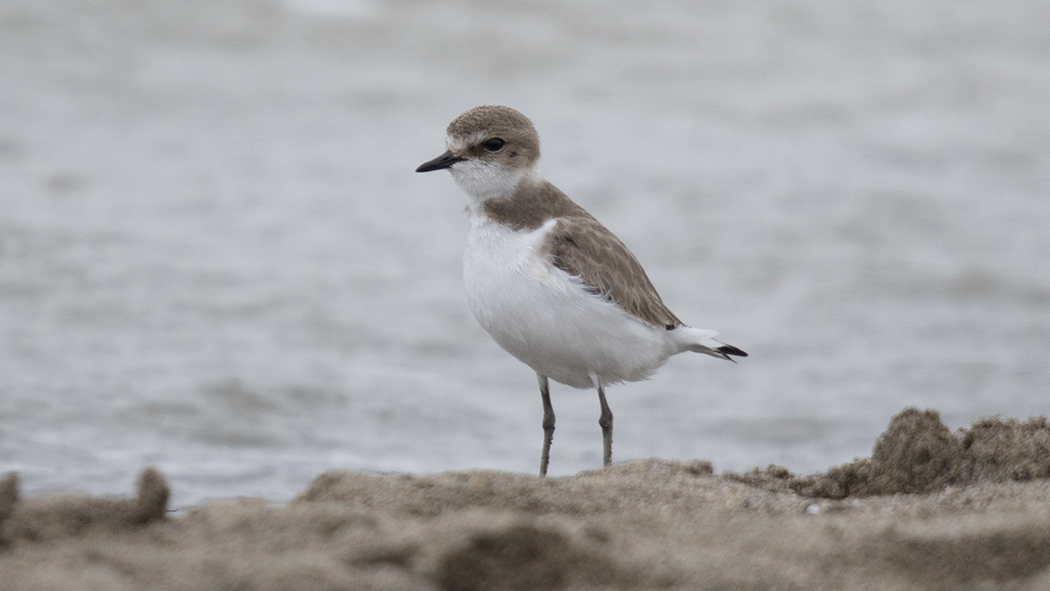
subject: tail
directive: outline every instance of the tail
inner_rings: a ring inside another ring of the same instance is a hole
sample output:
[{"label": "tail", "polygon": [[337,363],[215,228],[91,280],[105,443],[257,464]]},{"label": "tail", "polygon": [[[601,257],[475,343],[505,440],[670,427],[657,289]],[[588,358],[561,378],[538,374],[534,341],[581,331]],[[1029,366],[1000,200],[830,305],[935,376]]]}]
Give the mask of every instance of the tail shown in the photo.
[{"label": "tail", "polygon": [[714,338],[718,333],[712,330],[700,329],[681,325],[667,329],[672,341],[678,345],[681,351],[692,351],[735,362],[732,356],[741,357],[749,356],[745,351]]}]

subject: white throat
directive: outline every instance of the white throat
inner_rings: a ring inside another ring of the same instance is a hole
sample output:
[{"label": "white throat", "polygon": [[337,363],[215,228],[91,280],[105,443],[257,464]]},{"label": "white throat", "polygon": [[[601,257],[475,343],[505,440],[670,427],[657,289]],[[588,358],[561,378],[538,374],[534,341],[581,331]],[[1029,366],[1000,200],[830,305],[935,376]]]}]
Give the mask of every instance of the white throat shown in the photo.
[{"label": "white throat", "polygon": [[458,186],[470,196],[473,206],[479,206],[487,200],[510,197],[521,182],[537,182],[541,180],[535,167],[523,168],[518,167],[510,168],[491,162],[472,158],[454,164],[449,170]]}]

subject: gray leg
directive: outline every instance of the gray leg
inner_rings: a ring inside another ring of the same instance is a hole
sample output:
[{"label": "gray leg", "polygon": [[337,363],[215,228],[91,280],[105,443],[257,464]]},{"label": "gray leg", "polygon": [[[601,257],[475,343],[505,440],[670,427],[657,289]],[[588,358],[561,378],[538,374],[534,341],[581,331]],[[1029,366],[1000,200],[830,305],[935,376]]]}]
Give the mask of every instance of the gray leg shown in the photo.
[{"label": "gray leg", "polygon": [[544,412],[542,425],[544,432],[544,442],[541,455],[540,476],[542,477],[546,475],[549,461],[549,453],[555,427],[555,414],[550,399],[548,377],[537,374],[540,389]]},{"label": "gray leg", "polygon": [[608,405],[600,379],[596,379],[597,387],[601,410],[599,421],[603,434],[603,465],[607,466],[611,464],[612,450],[613,415]]}]

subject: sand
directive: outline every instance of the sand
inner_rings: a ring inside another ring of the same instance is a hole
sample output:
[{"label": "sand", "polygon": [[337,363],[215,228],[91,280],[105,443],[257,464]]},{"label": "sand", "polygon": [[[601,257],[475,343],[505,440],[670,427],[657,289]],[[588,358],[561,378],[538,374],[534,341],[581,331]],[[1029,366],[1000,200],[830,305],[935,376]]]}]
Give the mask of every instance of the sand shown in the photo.
[{"label": "sand", "polygon": [[425,475],[328,472],[320,475],[298,498],[281,506],[250,498],[174,510],[168,509],[169,485],[156,469],[143,470],[135,498],[107,499],[68,495],[19,496],[17,477],[9,474],[0,484],[0,590],[253,589],[497,590],[504,589],[1050,589],[1050,433],[1045,420],[984,419],[954,433],[944,426],[936,412],[908,409],[896,415],[868,458],[803,477],[775,465],[743,474],[714,474],[708,461],[639,460],[559,478],[481,471]]}]

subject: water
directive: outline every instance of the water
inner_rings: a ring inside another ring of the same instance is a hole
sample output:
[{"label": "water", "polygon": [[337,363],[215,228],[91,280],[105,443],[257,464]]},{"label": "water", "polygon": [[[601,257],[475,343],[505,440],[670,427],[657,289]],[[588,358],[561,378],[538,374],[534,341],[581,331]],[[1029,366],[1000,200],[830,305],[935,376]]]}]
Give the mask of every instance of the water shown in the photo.
[{"label": "water", "polygon": [[[735,365],[690,355],[677,356],[651,381],[612,388],[608,394],[617,419],[615,458],[709,458],[720,471],[779,462],[798,472],[817,471],[867,453],[892,414],[909,405],[937,408],[954,428],[983,415],[1046,414],[1050,373],[1050,6],[1040,0],[891,2],[869,7],[819,1],[741,3],[670,1],[611,8],[599,2],[385,2],[324,0],[143,2],[7,0],[0,8],[0,471],[18,470],[27,491],[58,488],[126,494],[138,470],[153,463],[171,479],[177,505],[242,494],[288,500],[325,468],[423,472],[486,468],[532,473],[538,466],[541,409],[532,372],[496,347],[470,317],[459,281],[465,201],[446,174],[412,174],[414,167],[442,151],[447,121],[475,104],[507,103],[533,118],[544,142],[544,174],[617,232],[641,259],[665,300],[686,322],[714,329],[753,356]],[[550,470],[557,476],[601,465],[596,395],[553,385],[558,424]]]}]

